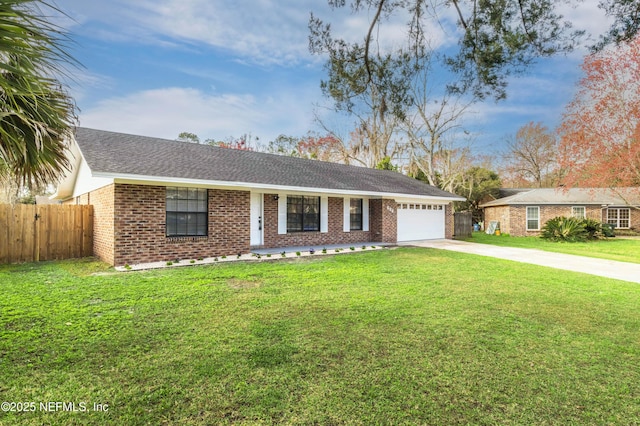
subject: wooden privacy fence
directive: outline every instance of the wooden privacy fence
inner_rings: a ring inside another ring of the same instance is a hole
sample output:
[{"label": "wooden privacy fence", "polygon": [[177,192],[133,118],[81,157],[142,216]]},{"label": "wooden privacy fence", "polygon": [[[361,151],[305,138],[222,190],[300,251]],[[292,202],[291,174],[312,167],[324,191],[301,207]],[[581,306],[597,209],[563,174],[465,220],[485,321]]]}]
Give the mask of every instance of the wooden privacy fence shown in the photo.
[{"label": "wooden privacy fence", "polygon": [[454,215],[454,239],[470,238],[472,235],[473,224],[472,223],[472,212],[455,212]]},{"label": "wooden privacy fence", "polygon": [[91,205],[6,205],[0,204],[0,263],[10,263],[85,257],[92,255],[93,237],[93,210]]}]

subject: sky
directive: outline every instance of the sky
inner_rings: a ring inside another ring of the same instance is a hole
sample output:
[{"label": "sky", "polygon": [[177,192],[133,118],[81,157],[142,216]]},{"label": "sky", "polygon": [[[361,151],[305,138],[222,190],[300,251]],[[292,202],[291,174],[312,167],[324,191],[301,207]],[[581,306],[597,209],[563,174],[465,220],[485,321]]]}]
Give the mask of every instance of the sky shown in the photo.
[{"label": "sky", "polygon": [[[368,29],[369,17],[366,13],[351,14],[349,8],[331,10],[324,0],[56,0],[56,4],[69,18],[56,17],[57,23],[70,35],[69,51],[83,66],[70,72],[69,91],[80,109],[79,120],[82,127],[174,139],[183,131],[195,133],[202,139],[223,140],[248,134],[265,144],[280,135],[303,136],[310,131],[323,132],[314,117],[320,116],[339,133],[350,128],[351,118],[328,116],[326,107],[331,104],[321,93],[320,82],[326,75],[323,57],[311,55],[308,50],[308,23],[310,12],[329,21],[337,33],[351,40],[361,40]],[[507,138],[528,122],[541,122],[552,130],[558,125],[565,106],[575,93],[585,48],[569,55],[540,61],[525,74],[509,80],[508,99],[497,103],[491,100],[473,106],[462,123],[470,135],[475,152],[498,156]],[[598,0],[585,0],[579,9],[567,8],[563,12],[575,25],[593,34],[603,33],[609,23],[597,6]],[[404,38],[403,17],[396,16],[384,28],[384,39],[391,46]],[[436,44],[445,45],[456,39],[453,26],[438,29],[433,35]]]}]

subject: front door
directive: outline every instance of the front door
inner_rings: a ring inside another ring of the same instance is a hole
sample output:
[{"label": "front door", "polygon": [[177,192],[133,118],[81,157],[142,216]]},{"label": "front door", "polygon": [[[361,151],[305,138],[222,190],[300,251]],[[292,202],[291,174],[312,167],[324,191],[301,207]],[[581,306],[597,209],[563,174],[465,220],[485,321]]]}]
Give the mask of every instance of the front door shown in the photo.
[{"label": "front door", "polygon": [[263,193],[255,193],[251,192],[250,209],[250,246],[259,246],[263,245]]}]

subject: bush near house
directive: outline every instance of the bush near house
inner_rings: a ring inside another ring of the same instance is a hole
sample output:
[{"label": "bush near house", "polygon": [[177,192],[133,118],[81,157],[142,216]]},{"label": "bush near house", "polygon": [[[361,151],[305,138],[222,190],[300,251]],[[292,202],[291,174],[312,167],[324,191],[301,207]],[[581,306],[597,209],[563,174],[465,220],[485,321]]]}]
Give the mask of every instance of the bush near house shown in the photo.
[{"label": "bush near house", "polygon": [[602,224],[596,220],[590,219],[580,219],[572,217],[555,217],[544,224],[541,234],[541,238],[552,241],[559,242],[581,242],[598,239],[603,237],[602,228]]}]

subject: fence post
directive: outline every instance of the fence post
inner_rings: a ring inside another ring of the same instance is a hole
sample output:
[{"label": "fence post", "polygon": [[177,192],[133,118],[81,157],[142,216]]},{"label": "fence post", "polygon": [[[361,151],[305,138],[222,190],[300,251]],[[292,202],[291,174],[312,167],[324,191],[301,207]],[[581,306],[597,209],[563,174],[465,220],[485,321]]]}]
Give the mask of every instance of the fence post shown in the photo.
[{"label": "fence post", "polygon": [[40,260],[40,233],[39,220],[41,216],[40,213],[40,209],[38,205],[35,205],[34,220],[34,261],[39,262]]}]

